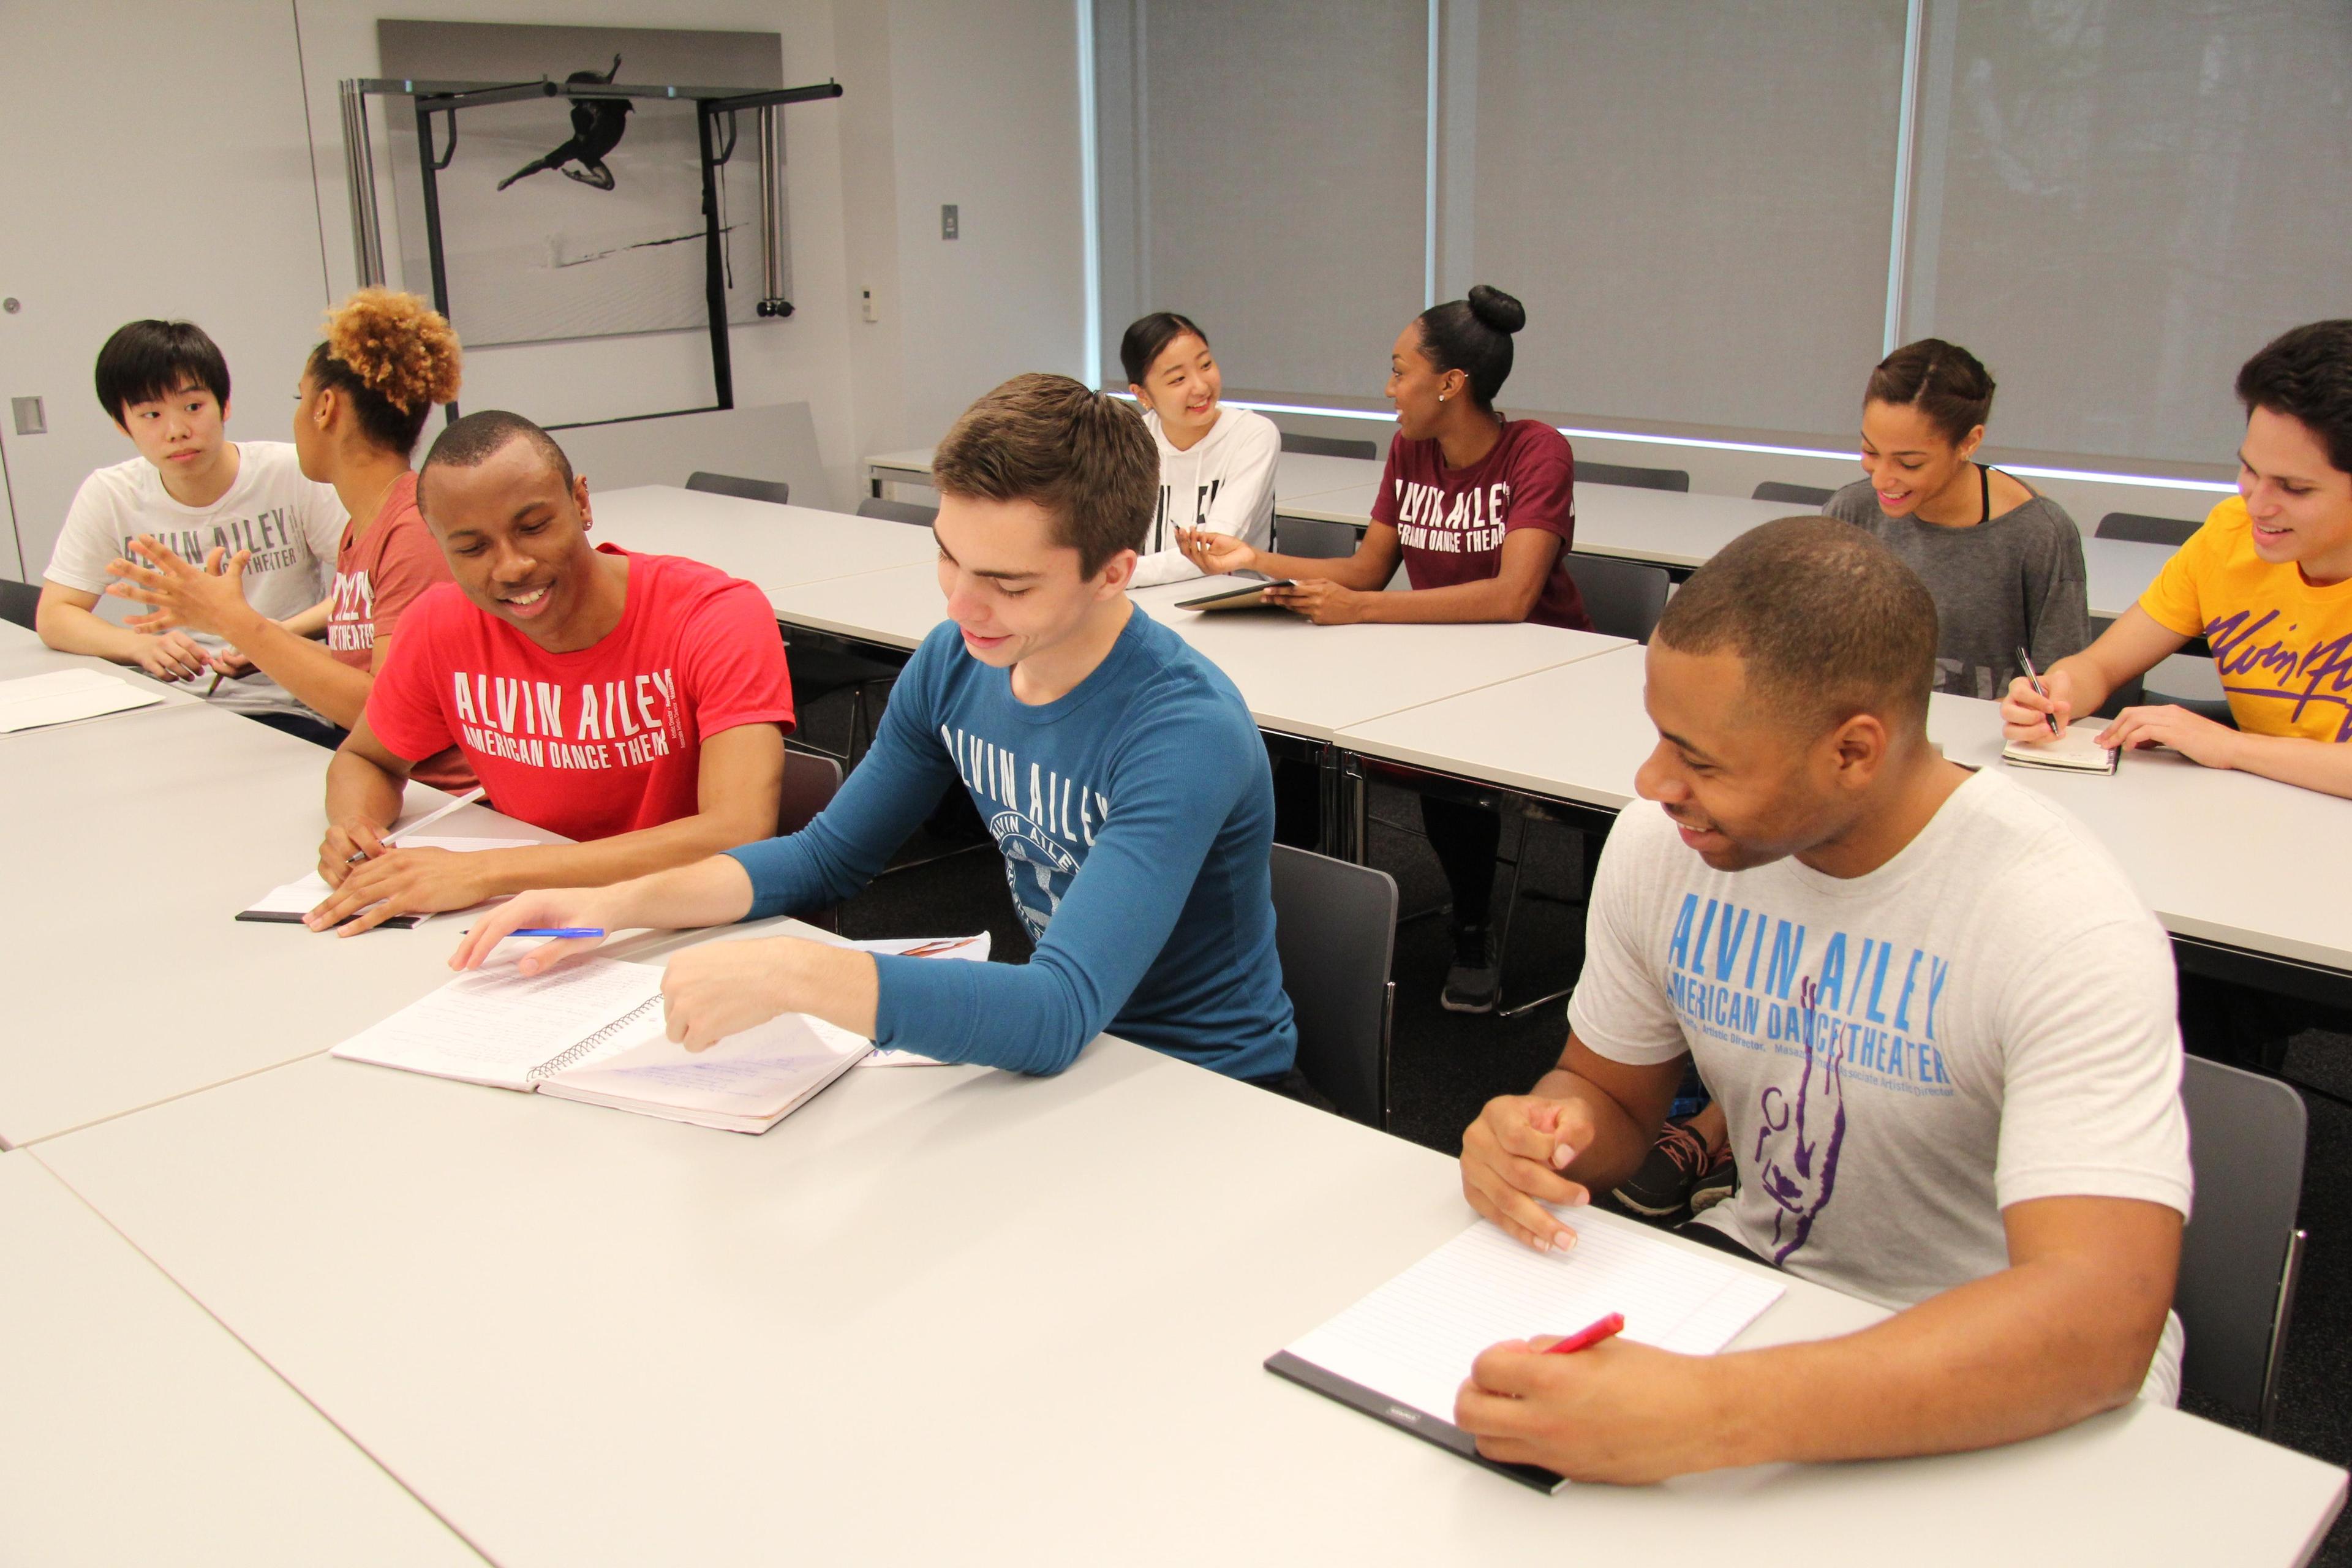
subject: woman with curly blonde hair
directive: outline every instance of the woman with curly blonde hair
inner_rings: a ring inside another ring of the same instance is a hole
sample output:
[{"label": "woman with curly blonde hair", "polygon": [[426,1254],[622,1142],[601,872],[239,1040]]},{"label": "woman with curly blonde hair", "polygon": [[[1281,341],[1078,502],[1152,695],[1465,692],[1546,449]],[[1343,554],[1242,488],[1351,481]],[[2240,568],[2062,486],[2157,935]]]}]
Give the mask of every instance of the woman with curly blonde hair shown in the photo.
[{"label": "woman with curly blonde hair", "polygon": [[[153,605],[176,625],[221,636],[308,706],[345,730],[357,721],[402,613],[419,593],[451,575],[441,551],[417,511],[412,457],[432,407],[457,397],[461,348],[447,321],[415,296],[373,287],[360,291],[328,314],[326,338],[313,349],[299,379],[292,439],[302,475],[334,488],[349,517],[337,551],[321,643],[253,613],[238,584],[249,551],[205,564],[172,559],[112,591]],[[470,786],[470,773],[453,752],[417,769],[416,776],[437,786]]]}]

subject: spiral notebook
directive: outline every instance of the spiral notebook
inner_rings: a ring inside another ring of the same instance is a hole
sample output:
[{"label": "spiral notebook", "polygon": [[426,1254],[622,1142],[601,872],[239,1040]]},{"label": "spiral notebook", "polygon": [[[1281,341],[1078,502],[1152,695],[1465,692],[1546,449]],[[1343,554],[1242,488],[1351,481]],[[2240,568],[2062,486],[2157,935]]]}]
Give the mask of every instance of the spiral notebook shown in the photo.
[{"label": "spiral notebook", "polygon": [[1474,1437],[1453,1424],[1455,1393],[1480,1352],[1501,1341],[1570,1333],[1612,1312],[1623,1314],[1625,1339],[1682,1354],[1717,1353],[1784,1294],[1784,1285],[1685,1243],[1668,1240],[1634,1225],[1556,1210],[1577,1225],[1579,1243],[1566,1253],[1538,1254],[1482,1220],[1266,1361],[1266,1370],[1541,1490],[1557,1489],[1563,1479],[1537,1466],[1499,1463],[1478,1454]]},{"label": "spiral notebook", "polygon": [[818,1093],[871,1050],[869,1041],[819,1019],[787,1013],[691,1053],[667,1038],[658,966],[591,957],[527,978],[508,963],[461,974],[428,995],[333,1048],[337,1058],[523,1092],[530,1092],[729,1131],[762,1132]]}]

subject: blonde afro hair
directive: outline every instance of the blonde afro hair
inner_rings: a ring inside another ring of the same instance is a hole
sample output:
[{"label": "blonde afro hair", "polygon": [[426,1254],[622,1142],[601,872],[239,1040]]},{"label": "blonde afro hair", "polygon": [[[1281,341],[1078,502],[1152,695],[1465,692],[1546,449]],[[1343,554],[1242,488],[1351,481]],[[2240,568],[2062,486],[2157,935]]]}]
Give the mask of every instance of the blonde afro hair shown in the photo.
[{"label": "blonde afro hair", "polygon": [[404,453],[413,451],[431,406],[454,402],[460,391],[462,353],[458,339],[446,319],[416,296],[379,287],[361,289],[326,315],[326,337],[310,354],[310,373],[319,385],[337,388],[350,398],[363,432],[378,445]]}]

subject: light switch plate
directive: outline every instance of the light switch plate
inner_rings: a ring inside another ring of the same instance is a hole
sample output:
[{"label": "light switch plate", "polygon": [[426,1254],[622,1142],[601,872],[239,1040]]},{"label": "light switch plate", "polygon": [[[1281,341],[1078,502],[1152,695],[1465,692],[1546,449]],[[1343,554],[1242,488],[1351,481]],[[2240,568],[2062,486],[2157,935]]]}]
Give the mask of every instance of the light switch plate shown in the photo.
[{"label": "light switch plate", "polygon": [[943,240],[954,240],[959,238],[960,222],[958,205],[943,205],[941,211],[941,230]]},{"label": "light switch plate", "polygon": [[19,436],[32,436],[45,434],[47,429],[43,399],[38,396],[23,396],[11,399],[16,433]]}]

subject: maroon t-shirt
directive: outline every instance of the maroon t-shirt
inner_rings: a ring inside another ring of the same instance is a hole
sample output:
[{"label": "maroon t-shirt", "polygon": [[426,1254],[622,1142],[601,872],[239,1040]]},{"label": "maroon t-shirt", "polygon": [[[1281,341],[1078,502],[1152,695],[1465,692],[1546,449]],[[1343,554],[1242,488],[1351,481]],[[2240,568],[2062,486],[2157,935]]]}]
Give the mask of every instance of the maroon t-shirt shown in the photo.
[{"label": "maroon t-shirt", "polygon": [[1461,469],[1445,467],[1438,441],[1393,437],[1371,517],[1397,530],[1410,584],[1416,590],[1491,579],[1499,574],[1504,536],[1511,531],[1536,527],[1560,539],[1560,553],[1528,618],[1536,623],[1587,631],[1591,626],[1566,563],[1573,534],[1573,459],[1570,443],[1556,428],[1538,420],[1506,421],[1498,443],[1481,462]]}]

